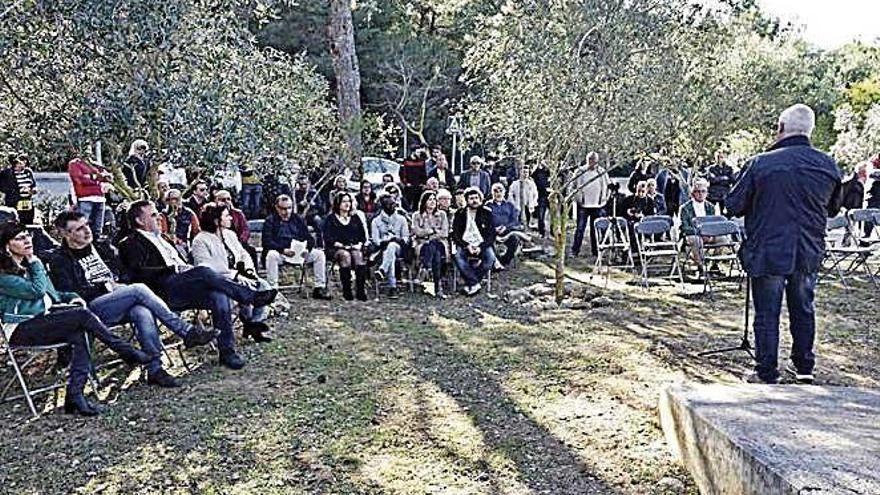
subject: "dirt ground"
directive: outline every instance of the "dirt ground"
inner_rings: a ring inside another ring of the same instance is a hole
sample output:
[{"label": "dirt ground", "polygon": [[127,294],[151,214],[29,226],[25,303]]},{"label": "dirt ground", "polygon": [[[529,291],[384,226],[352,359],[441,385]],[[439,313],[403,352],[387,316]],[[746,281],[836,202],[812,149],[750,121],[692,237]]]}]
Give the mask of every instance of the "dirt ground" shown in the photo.
[{"label": "dirt ground", "polygon": [[[101,390],[104,413],[96,419],[71,418],[54,410],[31,422],[22,402],[0,406],[4,426],[0,442],[0,491],[11,493],[202,493],[233,494],[317,493],[472,494],[695,493],[692,480],[667,452],[657,413],[658,396],[663,386],[679,381],[734,382],[750,367],[745,352],[700,359],[697,351],[739,343],[744,295],[728,284],[714,301],[682,293],[673,284],[645,290],[626,282],[632,277],[618,273],[609,281],[590,277],[586,260],[575,260],[570,271],[575,295],[588,298],[568,309],[549,309],[540,301],[510,305],[502,297],[453,298],[440,303],[422,294],[407,294],[398,300],[347,304],[318,302],[289,295],[295,306],[288,317],[275,318],[276,340],[267,344],[242,344],[248,366],[238,373],[221,369],[207,350],[187,353],[198,368],[188,372],[178,365],[171,371],[184,377],[185,387],[169,391],[146,386],[135,372],[118,371],[108,378],[118,382]],[[832,281],[820,284],[818,299],[817,377],[819,384],[876,387],[880,384],[876,314],[879,292],[861,283],[848,292]],[[551,272],[543,262],[531,260],[498,277],[492,292],[501,296],[508,290],[543,281]],[[781,356],[787,355],[788,341],[783,340]]]}]

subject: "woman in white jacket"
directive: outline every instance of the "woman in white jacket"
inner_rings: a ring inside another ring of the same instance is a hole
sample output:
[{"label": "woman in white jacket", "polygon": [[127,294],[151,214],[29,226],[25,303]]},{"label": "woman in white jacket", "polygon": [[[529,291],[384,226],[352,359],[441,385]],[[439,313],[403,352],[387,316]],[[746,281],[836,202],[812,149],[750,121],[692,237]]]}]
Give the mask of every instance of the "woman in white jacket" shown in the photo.
[{"label": "woman in white jacket", "polygon": [[507,198],[524,217],[524,225],[529,227],[531,222],[532,214],[538,203],[538,193],[536,185],[534,181],[531,177],[531,171],[529,165],[523,164],[520,171],[519,178],[512,182],[508,190]]},{"label": "woman in white jacket", "polygon": [[[258,277],[251,257],[241,244],[236,234],[232,229],[232,216],[227,206],[219,203],[208,203],[202,207],[200,218],[201,232],[193,239],[190,252],[196,266],[206,266],[236,282],[260,290],[268,290],[270,286],[268,282]],[[267,342],[273,340],[266,335],[270,329],[264,322],[269,309],[265,306],[255,308],[251,306],[242,305],[240,315],[243,322],[243,336],[252,338],[257,342]]]}]

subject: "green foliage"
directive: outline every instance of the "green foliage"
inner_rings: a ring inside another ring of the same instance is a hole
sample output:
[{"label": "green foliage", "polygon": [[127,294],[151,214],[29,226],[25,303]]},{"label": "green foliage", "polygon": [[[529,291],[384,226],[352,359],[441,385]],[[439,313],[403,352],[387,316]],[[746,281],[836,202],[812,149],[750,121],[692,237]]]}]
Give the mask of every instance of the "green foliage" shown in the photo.
[{"label": "green foliage", "polygon": [[870,109],[875,104],[880,103],[880,75],[875,75],[855,83],[850,86],[844,92],[844,97],[846,101],[858,115],[862,115]]},{"label": "green foliage", "polygon": [[28,151],[40,158],[41,168],[60,168],[73,154],[80,154],[94,141],[100,139],[113,159],[124,157],[130,140],[145,137],[155,149],[171,150],[180,164],[212,167],[252,160],[269,153],[290,153],[304,165],[321,163],[333,151],[338,132],[332,107],[327,102],[327,83],[305,61],[271,49],[259,49],[248,30],[241,1],[193,0],[178,2],[64,0],[51,2],[33,1],[22,2],[3,18],[0,55],[4,69],[0,89],[4,104],[0,109],[0,137],[10,147]]}]

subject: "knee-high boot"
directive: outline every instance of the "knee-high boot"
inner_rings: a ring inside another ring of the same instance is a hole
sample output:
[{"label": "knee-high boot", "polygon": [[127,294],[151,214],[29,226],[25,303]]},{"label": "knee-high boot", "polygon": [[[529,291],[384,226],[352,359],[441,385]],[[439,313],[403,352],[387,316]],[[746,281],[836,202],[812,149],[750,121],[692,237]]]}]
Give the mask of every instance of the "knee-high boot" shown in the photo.
[{"label": "knee-high boot", "polygon": [[352,291],[351,279],[352,277],[351,268],[346,268],[340,267],[339,271],[340,273],[340,278],[342,286],[343,294],[344,299],[350,301],[354,299]]},{"label": "knee-high boot", "polygon": [[361,301],[366,301],[367,297],[365,291],[365,285],[367,273],[367,269],[366,265],[355,266],[355,272],[356,294],[357,299]]}]

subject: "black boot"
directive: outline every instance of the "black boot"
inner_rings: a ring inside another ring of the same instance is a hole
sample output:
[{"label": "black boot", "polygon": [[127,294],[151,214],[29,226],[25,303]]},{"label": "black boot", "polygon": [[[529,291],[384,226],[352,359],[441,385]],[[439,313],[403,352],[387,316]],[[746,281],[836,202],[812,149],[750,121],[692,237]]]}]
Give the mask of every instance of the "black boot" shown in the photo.
[{"label": "black boot", "polygon": [[367,301],[367,297],[365,291],[365,285],[367,273],[367,267],[364,265],[360,266],[356,266],[355,269],[356,298],[360,301]]},{"label": "black boot", "polygon": [[354,299],[352,291],[351,280],[351,268],[344,268],[340,267],[340,278],[342,286],[344,300],[350,301]]},{"label": "black boot", "polygon": [[242,329],[242,333],[245,338],[251,337],[256,343],[271,342],[272,338],[265,335],[270,329],[264,322],[245,322]]},{"label": "black boot", "polygon": [[126,363],[130,365],[143,364],[149,364],[155,357],[140,350],[134,348],[131,343],[124,340],[111,333],[103,324],[98,325],[93,325],[91,329],[95,338],[106,345],[118,355]]},{"label": "black boot", "polygon": [[83,390],[88,376],[84,373],[71,373],[65,399],[64,410],[66,414],[75,414],[83,416],[95,416],[99,414],[98,409],[88,402],[83,395]]}]

